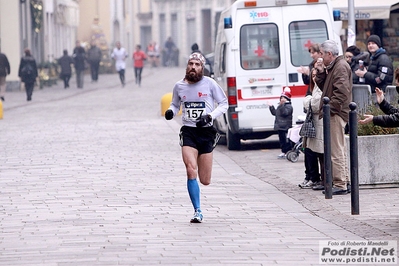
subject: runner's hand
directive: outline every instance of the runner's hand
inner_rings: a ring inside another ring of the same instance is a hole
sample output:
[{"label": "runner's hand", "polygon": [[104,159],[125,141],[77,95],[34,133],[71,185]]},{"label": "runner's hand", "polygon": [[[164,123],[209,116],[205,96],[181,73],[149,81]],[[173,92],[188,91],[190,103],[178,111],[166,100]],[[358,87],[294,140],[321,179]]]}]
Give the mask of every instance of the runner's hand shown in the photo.
[{"label": "runner's hand", "polygon": [[212,121],[212,119],[211,115],[207,114],[209,115],[204,115],[199,118],[197,123],[196,124],[197,127],[203,127]]},{"label": "runner's hand", "polygon": [[173,117],[174,115],[172,110],[170,109],[169,109],[165,111],[165,118],[166,120],[170,120],[174,118]]}]

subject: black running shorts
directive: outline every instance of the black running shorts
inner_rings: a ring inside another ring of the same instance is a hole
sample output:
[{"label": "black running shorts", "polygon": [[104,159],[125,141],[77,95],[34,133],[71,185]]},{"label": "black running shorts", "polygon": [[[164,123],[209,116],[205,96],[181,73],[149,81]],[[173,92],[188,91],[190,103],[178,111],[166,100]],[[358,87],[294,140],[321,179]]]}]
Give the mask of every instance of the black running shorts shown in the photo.
[{"label": "black running shorts", "polygon": [[211,153],[216,146],[220,136],[216,129],[213,127],[194,127],[182,126],[179,134],[180,140],[180,145],[181,147],[185,146],[189,146],[197,149],[199,154]]}]

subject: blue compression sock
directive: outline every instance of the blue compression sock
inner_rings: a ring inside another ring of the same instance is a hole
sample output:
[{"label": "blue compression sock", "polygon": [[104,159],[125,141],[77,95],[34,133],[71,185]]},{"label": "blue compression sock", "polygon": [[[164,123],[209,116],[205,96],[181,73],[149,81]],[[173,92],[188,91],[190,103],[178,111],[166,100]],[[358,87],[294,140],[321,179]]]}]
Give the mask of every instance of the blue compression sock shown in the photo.
[{"label": "blue compression sock", "polygon": [[195,210],[200,209],[200,190],[199,185],[196,179],[187,179],[187,187],[190,198],[192,203]]}]

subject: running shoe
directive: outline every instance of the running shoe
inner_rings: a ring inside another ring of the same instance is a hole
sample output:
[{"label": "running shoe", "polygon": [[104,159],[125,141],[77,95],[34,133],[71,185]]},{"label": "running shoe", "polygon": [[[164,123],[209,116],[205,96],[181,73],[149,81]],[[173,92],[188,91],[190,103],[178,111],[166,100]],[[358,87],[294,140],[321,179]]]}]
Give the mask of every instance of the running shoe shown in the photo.
[{"label": "running shoe", "polygon": [[190,223],[201,223],[203,219],[203,216],[201,210],[196,210],[193,217],[190,221]]},{"label": "running shoe", "polygon": [[286,158],[286,154],[284,153],[282,153],[276,157],[279,159],[285,159]]},{"label": "running shoe", "polygon": [[310,179],[305,185],[301,186],[300,187],[304,189],[308,189],[312,188],[315,184],[316,183],[313,183]]},{"label": "running shoe", "polygon": [[298,186],[302,188],[304,186],[310,181],[305,178],[303,181],[304,182],[299,183]]}]

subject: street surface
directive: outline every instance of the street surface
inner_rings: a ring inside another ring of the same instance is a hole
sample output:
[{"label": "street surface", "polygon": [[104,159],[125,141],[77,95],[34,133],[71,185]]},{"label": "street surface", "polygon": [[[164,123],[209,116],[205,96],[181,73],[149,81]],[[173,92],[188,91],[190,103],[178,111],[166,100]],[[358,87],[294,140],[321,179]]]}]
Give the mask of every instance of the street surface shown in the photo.
[{"label": "street surface", "polygon": [[144,68],[141,88],[134,84],[133,69],[126,70],[127,84],[123,89],[116,74],[100,75],[98,83],[91,83],[87,75],[83,89],[77,89],[74,75],[69,89],[64,89],[61,80],[55,86],[35,89],[31,102],[27,102],[24,91],[7,92],[3,105],[4,117],[0,122],[1,134],[0,155],[0,265],[228,265],[319,265],[319,240],[399,240],[399,188],[360,189],[360,215],[351,215],[351,201],[350,194],[326,200],[321,192],[301,189],[296,185],[304,179],[303,153],[296,164],[276,158],[280,152],[276,138],[263,141],[245,141],[241,151],[230,151],[223,145],[215,149],[212,185],[205,187],[201,185],[204,222],[200,224],[189,224],[193,212],[186,188],[186,177],[178,143],[179,117],[167,122],[161,114],[161,97],[172,90],[174,83],[184,76],[184,68]]}]

